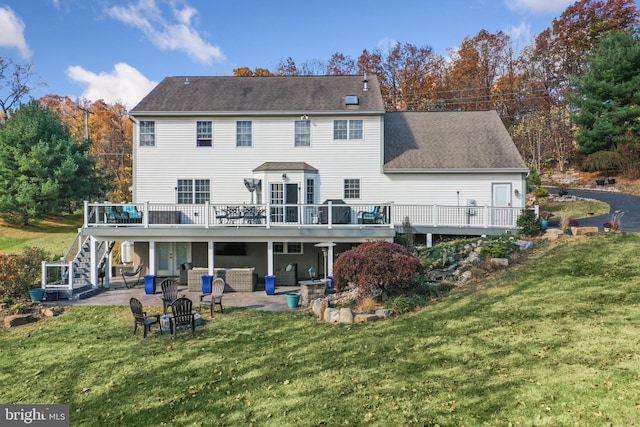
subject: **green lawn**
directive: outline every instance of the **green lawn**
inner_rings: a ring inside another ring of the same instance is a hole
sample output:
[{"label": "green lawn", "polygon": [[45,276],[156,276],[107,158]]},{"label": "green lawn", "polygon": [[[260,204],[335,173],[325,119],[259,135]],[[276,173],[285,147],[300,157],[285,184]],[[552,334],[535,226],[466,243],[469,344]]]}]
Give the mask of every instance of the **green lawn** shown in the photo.
[{"label": "green lawn", "polygon": [[0,253],[16,253],[28,246],[39,247],[50,253],[59,257],[64,255],[70,247],[74,240],[82,223],[83,219],[81,213],[72,215],[48,217],[40,220],[37,220],[25,227],[16,227],[4,224],[0,225]]},{"label": "green lawn", "polygon": [[194,339],[185,331],[176,339],[154,332],[146,339],[132,335],[132,320],[128,307],[73,307],[60,316],[1,333],[0,354],[0,403],[68,403],[71,407],[71,426],[180,426],[251,425],[261,426],[310,425],[450,426],[507,425],[563,426],[637,425],[640,413],[637,385],[640,378],[640,293],[640,235],[602,234],[591,238],[567,237],[537,249],[524,264],[477,283],[454,290],[449,296],[412,314],[367,325],[328,325],[305,313],[275,313],[229,308],[199,329]]}]

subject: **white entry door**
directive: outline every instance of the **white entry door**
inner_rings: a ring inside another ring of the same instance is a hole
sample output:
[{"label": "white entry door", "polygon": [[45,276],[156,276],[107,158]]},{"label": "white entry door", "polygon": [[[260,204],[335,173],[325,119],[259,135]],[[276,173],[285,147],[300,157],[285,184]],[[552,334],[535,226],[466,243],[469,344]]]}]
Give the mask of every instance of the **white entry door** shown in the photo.
[{"label": "white entry door", "polygon": [[180,266],[184,263],[191,261],[191,244],[187,242],[156,242],[156,254],[157,276],[175,276],[179,275]]},{"label": "white entry door", "polygon": [[493,203],[491,223],[496,226],[511,226],[515,225],[514,213],[511,207],[512,203],[511,192],[512,187],[511,183],[496,183],[492,185],[493,199]]}]

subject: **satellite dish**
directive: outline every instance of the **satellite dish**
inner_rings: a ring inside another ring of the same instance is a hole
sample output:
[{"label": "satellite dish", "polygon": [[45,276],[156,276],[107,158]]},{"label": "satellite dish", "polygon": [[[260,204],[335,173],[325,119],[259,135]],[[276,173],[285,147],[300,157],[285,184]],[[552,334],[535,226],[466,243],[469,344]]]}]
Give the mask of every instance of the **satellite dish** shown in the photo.
[{"label": "satellite dish", "polygon": [[244,178],[244,184],[247,189],[251,194],[251,204],[253,204],[253,194],[256,189],[260,186],[261,180],[256,178]]}]

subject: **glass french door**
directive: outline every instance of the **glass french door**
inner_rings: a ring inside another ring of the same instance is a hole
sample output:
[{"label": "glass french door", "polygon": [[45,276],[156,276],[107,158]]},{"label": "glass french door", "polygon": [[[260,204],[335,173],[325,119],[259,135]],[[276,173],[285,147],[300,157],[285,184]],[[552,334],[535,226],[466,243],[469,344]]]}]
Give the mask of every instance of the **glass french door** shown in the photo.
[{"label": "glass french door", "polygon": [[298,206],[293,206],[298,204],[298,183],[270,183],[270,203],[277,206],[271,206],[271,222],[279,222],[296,223],[298,220]]},{"label": "glass french door", "polygon": [[188,242],[156,242],[156,256],[157,276],[178,276],[180,268],[183,263],[191,261],[191,244]]}]

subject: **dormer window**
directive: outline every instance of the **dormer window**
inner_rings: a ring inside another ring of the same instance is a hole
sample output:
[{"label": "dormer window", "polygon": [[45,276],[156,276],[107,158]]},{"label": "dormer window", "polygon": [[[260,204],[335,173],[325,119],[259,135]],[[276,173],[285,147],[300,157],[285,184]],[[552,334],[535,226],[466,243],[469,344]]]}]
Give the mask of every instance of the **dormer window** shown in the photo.
[{"label": "dormer window", "polygon": [[212,147],[212,121],[197,121],[197,147]]}]

